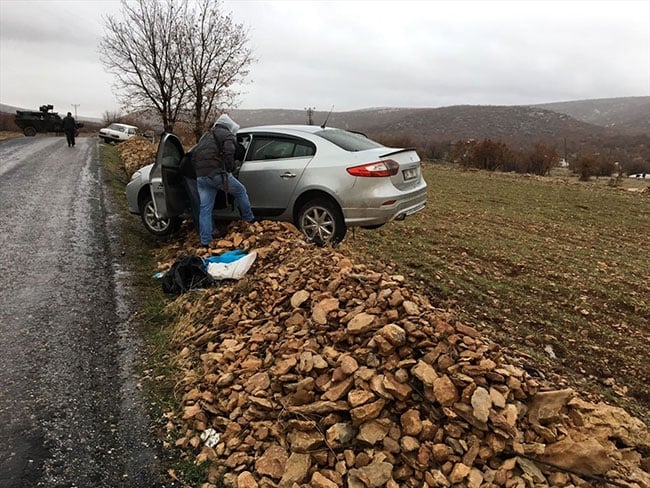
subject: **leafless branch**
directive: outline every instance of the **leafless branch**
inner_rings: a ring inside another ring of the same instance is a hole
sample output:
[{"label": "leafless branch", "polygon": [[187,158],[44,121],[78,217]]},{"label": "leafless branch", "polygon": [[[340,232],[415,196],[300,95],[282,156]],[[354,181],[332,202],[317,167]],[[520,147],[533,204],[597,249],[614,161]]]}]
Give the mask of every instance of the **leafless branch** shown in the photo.
[{"label": "leafless branch", "polygon": [[191,122],[197,140],[219,111],[235,105],[238,95],[235,86],[244,82],[249,73],[248,68],[254,60],[248,44],[248,34],[242,24],[235,24],[230,16],[223,13],[221,0],[201,0],[196,4],[183,0],[138,0],[134,2],[122,0],[122,19],[110,16],[105,18],[105,35],[99,47],[101,59],[106,69],[116,77],[114,87],[123,107],[131,110],[154,111],[161,117],[166,130],[172,130],[176,122],[182,119]]}]

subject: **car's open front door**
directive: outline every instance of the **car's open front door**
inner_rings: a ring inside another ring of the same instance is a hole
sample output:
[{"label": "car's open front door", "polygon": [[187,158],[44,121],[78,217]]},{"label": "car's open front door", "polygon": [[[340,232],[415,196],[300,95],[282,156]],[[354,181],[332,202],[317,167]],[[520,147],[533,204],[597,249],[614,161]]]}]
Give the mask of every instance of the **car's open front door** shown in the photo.
[{"label": "car's open front door", "polygon": [[157,217],[164,218],[180,215],[185,208],[187,197],[183,185],[183,178],[179,171],[179,167],[184,154],[184,149],[178,137],[171,133],[166,133],[162,135],[159,145],[155,162],[150,174],[150,187]]}]

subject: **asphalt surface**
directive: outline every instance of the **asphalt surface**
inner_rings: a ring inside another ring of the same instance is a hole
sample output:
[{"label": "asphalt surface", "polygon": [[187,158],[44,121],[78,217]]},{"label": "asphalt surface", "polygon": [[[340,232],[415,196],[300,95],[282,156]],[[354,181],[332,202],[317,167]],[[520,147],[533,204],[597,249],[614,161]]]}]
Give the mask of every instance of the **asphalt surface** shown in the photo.
[{"label": "asphalt surface", "polygon": [[119,234],[110,199],[103,185],[96,138],[78,138],[76,146],[69,149],[63,137],[38,137],[0,141],[0,488],[36,487],[59,488],[132,488],[161,486],[157,479],[159,467],[138,381],[137,367],[141,343],[129,317],[127,273],[119,261]]}]

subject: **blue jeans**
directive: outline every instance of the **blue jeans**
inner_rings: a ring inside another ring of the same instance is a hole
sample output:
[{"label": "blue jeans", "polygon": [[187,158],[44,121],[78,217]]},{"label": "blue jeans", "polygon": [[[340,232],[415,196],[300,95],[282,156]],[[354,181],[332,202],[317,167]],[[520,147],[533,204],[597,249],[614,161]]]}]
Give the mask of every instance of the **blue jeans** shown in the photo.
[{"label": "blue jeans", "polygon": [[[212,177],[204,176],[197,177],[197,187],[200,201],[199,222],[199,232],[202,245],[208,245],[212,240],[212,233],[213,229],[212,214],[216,195],[218,190],[224,190],[222,175],[216,175]],[[250,222],[254,220],[254,216],[252,212],[248,195],[246,189],[243,184],[228,172],[227,176],[228,194],[232,195],[241,214],[243,220]]]}]

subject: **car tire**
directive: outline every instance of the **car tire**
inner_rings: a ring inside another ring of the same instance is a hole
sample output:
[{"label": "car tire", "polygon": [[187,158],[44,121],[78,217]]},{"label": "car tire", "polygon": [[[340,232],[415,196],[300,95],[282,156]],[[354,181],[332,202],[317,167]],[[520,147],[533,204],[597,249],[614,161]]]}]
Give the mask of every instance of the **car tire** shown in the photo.
[{"label": "car tire", "polygon": [[311,241],[320,246],[328,244],[334,245],[340,243],[343,239],[347,231],[347,228],[342,213],[338,205],[331,201],[323,198],[318,198],[309,201],[301,207],[297,215],[297,226],[302,233]]},{"label": "car tire", "polygon": [[35,128],[30,126],[23,129],[25,130],[23,131],[25,136],[31,137],[35,136],[37,132]]},{"label": "car tire", "polygon": [[163,219],[157,217],[155,213],[155,208],[151,196],[147,195],[142,201],[140,205],[140,213],[142,221],[147,231],[156,236],[162,237],[167,236],[175,232],[180,227],[181,221],[178,217],[163,218]]}]

